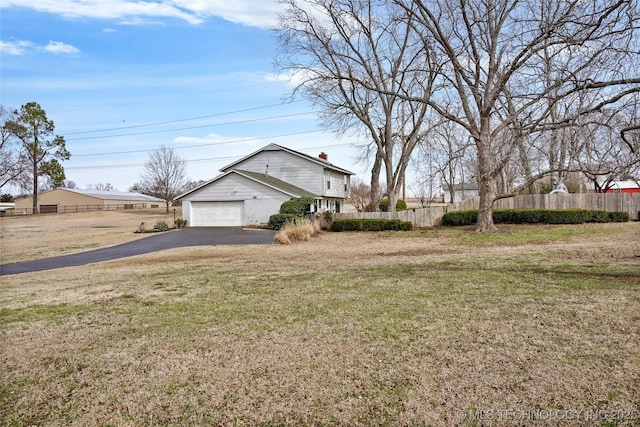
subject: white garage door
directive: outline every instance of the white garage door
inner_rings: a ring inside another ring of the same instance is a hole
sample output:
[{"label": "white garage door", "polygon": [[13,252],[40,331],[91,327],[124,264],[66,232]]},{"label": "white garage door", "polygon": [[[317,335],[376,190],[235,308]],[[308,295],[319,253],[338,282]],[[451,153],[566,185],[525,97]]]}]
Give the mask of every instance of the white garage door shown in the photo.
[{"label": "white garage door", "polygon": [[191,202],[191,208],[192,226],[196,227],[201,226],[243,226],[243,201],[235,201],[233,202]]}]

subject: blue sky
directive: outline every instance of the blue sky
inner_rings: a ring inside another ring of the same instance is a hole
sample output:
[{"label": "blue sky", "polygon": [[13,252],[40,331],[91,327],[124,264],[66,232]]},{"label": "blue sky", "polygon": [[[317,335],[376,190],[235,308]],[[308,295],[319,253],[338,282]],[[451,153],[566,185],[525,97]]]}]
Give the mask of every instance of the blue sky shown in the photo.
[{"label": "blue sky", "polygon": [[123,192],[139,179],[149,152],[163,145],[174,148],[187,162],[187,176],[194,180],[207,180],[216,176],[220,168],[270,143],[276,143],[314,156],[326,151],[331,162],[366,178],[367,167],[356,160],[357,152],[350,144],[355,138],[339,138],[319,127],[314,107],[300,99],[286,102],[292,87],[285,77],[276,75],[273,66],[277,46],[271,28],[276,22],[280,6],[274,0],[187,0],[161,1],[115,0],[3,0],[0,4],[0,102],[6,107],[15,109],[30,101],[38,102],[56,126],[56,133],[65,137],[72,159],[63,162],[67,177],[83,189],[92,184],[109,182]]}]

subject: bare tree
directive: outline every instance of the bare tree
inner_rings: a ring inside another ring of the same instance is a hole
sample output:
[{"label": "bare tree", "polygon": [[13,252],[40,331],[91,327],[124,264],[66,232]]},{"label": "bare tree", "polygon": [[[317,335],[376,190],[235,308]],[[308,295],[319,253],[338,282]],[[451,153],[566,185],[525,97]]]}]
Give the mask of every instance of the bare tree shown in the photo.
[{"label": "bare tree", "polygon": [[185,184],[186,176],[186,161],[178,156],[173,149],[162,145],[160,148],[151,152],[148,159],[145,163],[144,171],[139,186],[139,191],[145,194],[153,196],[165,200],[166,212],[169,212],[169,205],[180,192]]},{"label": "bare tree", "polygon": [[18,140],[20,145],[20,158],[24,163],[24,174],[30,178],[30,183],[33,199],[33,212],[37,213],[38,207],[39,177],[45,175],[49,176],[59,183],[64,181],[64,170],[58,160],[68,160],[71,154],[67,151],[64,138],[54,134],[55,127],[53,121],[49,120],[40,105],[33,101],[22,106],[20,110],[14,111],[14,119],[6,122],[4,128]]},{"label": "bare tree", "polygon": [[[461,183],[475,175],[475,163],[470,164],[470,160],[475,158],[473,145],[467,133],[458,125],[452,121],[445,121],[435,128],[428,138],[419,145],[413,164],[417,173],[419,186],[429,188],[429,194],[433,195],[433,188],[442,187],[442,191],[449,194],[448,200],[452,202],[455,197],[454,187],[456,183]],[[468,172],[469,166],[473,170]]]},{"label": "bare tree", "polygon": [[[477,231],[486,231],[495,229],[492,217],[493,202],[498,198],[512,194],[528,186],[529,182],[550,171],[553,166],[532,174],[528,180],[509,193],[498,194],[495,181],[517,152],[522,139],[508,137],[516,131],[526,135],[553,132],[573,125],[572,121],[607,106],[612,107],[640,89],[640,80],[636,73],[638,62],[637,28],[639,21],[636,2],[617,0],[602,0],[597,2],[542,0],[509,1],[505,0],[395,0],[404,8],[410,23],[425,43],[425,49],[435,49],[439,74],[436,91],[423,101],[445,118],[462,126],[472,139],[477,151],[477,176],[480,198]],[[555,114],[557,105],[563,108],[562,114]],[[462,106],[462,114],[458,114],[458,106]]]},{"label": "bare tree", "polygon": [[107,183],[88,184],[87,188],[88,190],[103,191],[117,191],[117,190],[112,184],[107,182]]},{"label": "bare tree", "polygon": [[381,0],[368,1],[350,0],[283,0],[286,10],[281,19],[279,70],[291,72],[301,81],[294,93],[300,93],[322,108],[321,118],[324,124],[340,133],[350,131],[363,135],[372,142],[361,146],[363,160],[373,161],[370,200],[378,194],[379,174],[383,165],[390,209],[395,210],[396,202],[412,153],[419,142],[424,139],[430,125],[430,106],[422,101],[428,98],[432,88],[435,65],[411,26],[403,10],[390,2]]},{"label": "bare tree", "polygon": [[593,183],[594,189],[598,192],[606,192],[616,180],[640,178],[640,131],[637,127],[639,121],[637,107],[635,105],[612,115],[604,111],[594,117],[591,121],[580,128],[584,144],[579,161],[584,175]]},{"label": "bare tree", "polygon": [[194,180],[186,179],[185,183],[180,191],[180,193],[184,193],[194,189],[206,183],[208,181],[202,180]]},{"label": "bare tree", "polygon": [[1,105],[0,106],[0,188],[4,187],[8,185],[15,184],[15,180],[24,172],[24,162],[21,161],[19,150],[19,142],[5,125],[9,122],[15,120],[15,116]]},{"label": "bare tree", "polygon": [[382,197],[382,192],[378,191],[373,198],[372,195],[373,194],[369,185],[359,178],[353,178],[350,185],[348,202],[359,212],[375,211]]}]

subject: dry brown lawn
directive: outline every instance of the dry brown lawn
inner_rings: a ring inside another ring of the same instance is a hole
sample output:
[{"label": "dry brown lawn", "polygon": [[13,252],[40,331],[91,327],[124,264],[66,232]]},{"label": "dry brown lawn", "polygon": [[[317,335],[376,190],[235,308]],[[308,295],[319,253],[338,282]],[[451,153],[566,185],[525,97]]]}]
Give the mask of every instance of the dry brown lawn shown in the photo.
[{"label": "dry brown lawn", "polygon": [[[463,228],[389,233],[324,233],[310,241],[290,245],[183,248],[87,266],[2,277],[0,289],[0,425],[174,425],[639,425],[640,417],[640,223],[569,226],[502,226],[500,234],[482,235]],[[32,259],[37,253],[30,246],[51,238],[56,250],[73,251],[107,239],[98,225],[111,227],[110,245],[135,237],[136,218],[106,214],[98,220],[60,217],[2,220],[3,258],[6,243],[10,259]],[[19,248],[6,242],[7,235],[21,241]]]}]

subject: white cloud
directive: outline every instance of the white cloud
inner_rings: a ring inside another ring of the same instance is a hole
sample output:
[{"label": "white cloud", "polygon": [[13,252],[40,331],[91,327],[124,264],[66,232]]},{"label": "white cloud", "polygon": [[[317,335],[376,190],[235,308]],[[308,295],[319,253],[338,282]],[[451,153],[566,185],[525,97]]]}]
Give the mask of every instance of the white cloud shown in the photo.
[{"label": "white cloud", "polygon": [[71,45],[66,44],[62,42],[50,41],[48,45],[44,46],[40,46],[28,41],[24,41],[10,42],[0,41],[0,51],[4,54],[17,56],[26,54],[29,51],[45,51],[56,54],[62,54],[71,55],[79,53],[79,49]]},{"label": "white cloud", "polygon": [[50,41],[48,45],[43,48],[44,50],[52,53],[61,54],[66,54],[71,55],[79,53],[79,49],[71,45],[66,44],[61,42]]},{"label": "white cloud", "polygon": [[217,16],[229,21],[246,25],[267,28],[274,27],[278,19],[278,13],[283,9],[277,0],[236,0],[232,1],[226,0],[174,0],[175,4],[180,7],[197,13],[206,16]]},{"label": "white cloud", "polygon": [[37,11],[61,15],[68,18],[122,19],[141,18],[176,18],[184,20],[192,24],[198,24],[202,22],[202,18],[189,11],[184,11],[167,1],[160,2],[129,0],[113,0],[109,1],[99,0],[40,0],[36,2],[32,0],[3,0],[2,7],[20,7],[29,8]]},{"label": "white cloud", "polygon": [[0,50],[3,54],[19,56],[25,54],[27,50],[31,49],[35,46],[31,43],[26,41],[8,42],[0,41]]},{"label": "white cloud", "polygon": [[290,86],[295,87],[299,86],[310,78],[310,73],[306,72],[298,71],[293,71],[285,73],[269,73],[265,75],[265,81],[269,82],[273,82],[284,83]]},{"label": "white cloud", "polygon": [[191,24],[196,25],[202,23],[206,17],[217,16],[229,21],[246,25],[266,28],[273,27],[277,22],[278,12],[282,9],[277,0],[177,0],[169,1],[129,0],[39,0],[35,2],[31,0],[3,0],[0,7],[4,8],[13,7],[21,7],[28,8],[41,12],[51,13],[70,18],[88,18],[114,20],[120,20],[126,23],[148,23],[149,19],[156,21],[160,18],[172,18],[181,19]]}]

